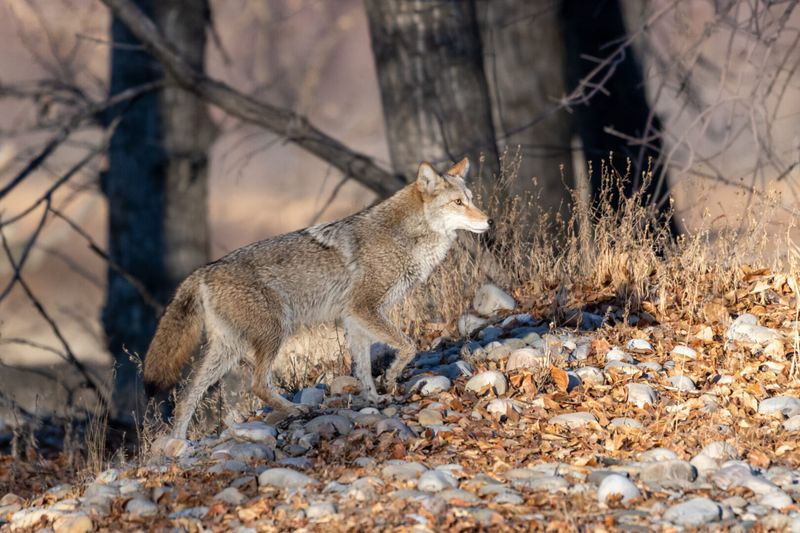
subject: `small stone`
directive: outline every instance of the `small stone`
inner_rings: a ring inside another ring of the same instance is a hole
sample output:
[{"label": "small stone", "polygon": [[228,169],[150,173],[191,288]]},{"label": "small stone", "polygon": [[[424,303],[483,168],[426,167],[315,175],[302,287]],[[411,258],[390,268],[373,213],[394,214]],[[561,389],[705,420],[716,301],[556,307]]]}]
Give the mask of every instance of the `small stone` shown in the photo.
[{"label": "small stone", "polygon": [[376,435],[380,435],[387,432],[396,432],[397,436],[402,440],[407,440],[416,436],[416,433],[410,428],[399,418],[392,417],[390,418],[386,418],[377,422],[375,426]]},{"label": "small stone", "polygon": [[520,494],[520,493],[514,490],[505,488],[505,490],[499,492],[493,497],[493,502],[497,504],[502,504],[519,505],[523,504],[525,500]]},{"label": "small stone", "polygon": [[653,347],[650,342],[644,339],[631,339],[627,344],[626,348],[631,351],[635,353],[646,354],[651,354],[655,352]]},{"label": "small stone", "polygon": [[709,326],[703,326],[695,333],[694,337],[699,340],[706,344],[710,343],[714,341],[714,334],[713,329]]},{"label": "small stone", "polygon": [[551,417],[548,422],[554,425],[564,425],[570,428],[580,428],[592,422],[597,422],[597,418],[592,413],[586,412],[576,412],[574,413],[567,413]]},{"label": "small stone", "polygon": [[783,360],[786,352],[784,344],[782,340],[778,339],[773,339],[767,343],[767,344],[764,348],[764,354],[774,360],[779,361]]},{"label": "small stone", "polygon": [[628,402],[633,404],[640,408],[650,405],[653,405],[657,399],[657,396],[655,391],[649,384],[629,383],[626,387],[628,394]]},{"label": "small stone", "polygon": [[643,361],[645,362],[640,362],[636,364],[636,366],[648,372],[653,373],[657,373],[662,371],[663,369],[662,365],[654,361]]},{"label": "small stone", "polygon": [[560,476],[553,476],[545,475],[522,480],[518,480],[513,483],[515,487],[519,488],[523,487],[533,491],[552,492],[558,492],[568,488],[570,483],[564,478]]},{"label": "small stone", "polygon": [[714,441],[704,447],[690,462],[702,475],[707,475],[718,469],[720,465],[730,460],[734,460],[739,458],[739,454],[734,446],[724,441]]},{"label": "small stone", "polygon": [[294,397],[293,402],[313,407],[317,407],[322,404],[324,397],[324,390],[316,387],[307,387],[297,392]]},{"label": "small stone", "polygon": [[613,347],[606,353],[604,359],[606,363],[613,361],[620,361],[628,363],[633,363],[634,361],[633,357],[629,354],[623,351],[617,347]]},{"label": "small stone", "polygon": [[783,426],[785,430],[791,432],[800,431],[800,415],[794,415],[783,422]]},{"label": "small stone", "polygon": [[638,458],[640,462],[657,462],[678,460],[677,454],[672,450],[661,447],[657,448],[654,448],[641,453]]},{"label": "small stone", "polygon": [[227,503],[234,506],[239,505],[246,499],[244,495],[235,487],[229,487],[224,489],[215,495],[214,499]]},{"label": "small stone", "polygon": [[626,477],[616,474],[611,474],[604,477],[598,489],[597,493],[598,501],[602,504],[607,504],[612,497],[617,499],[623,503],[626,503],[641,496],[639,489]]},{"label": "small stone", "polygon": [[401,480],[413,480],[418,478],[423,473],[427,471],[427,468],[422,464],[415,462],[398,461],[390,461],[382,470],[382,475],[387,478]]},{"label": "small stone", "polygon": [[82,514],[77,514],[60,517],[53,524],[53,529],[54,533],[88,533],[94,529],[93,523],[90,517],[81,513]]},{"label": "small stone", "polygon": [[628,428],[639,429],[643,429],[643,425],[637,420],[632,418],[626,417],[619,417],[612,419],[609,423],[609,427],[612,428],[623,427]]},{"label": "small stone", "polygon": [[791,417],[800,414],[800,399],[789,396],[776,396],[762,400],[758,407],[758,412],[762,414],[769,414],[779,412],[788,417]]},{"label": "small stone", "polygon": [[350,394],[354,395],[360,393],[361,387],[359,380],[351,376],[339,376],[334,378],[330,384],[330,393],[333,395],[345,395]]},{"label": "small stone", "polygon": [[478,393],[488,387],[494,390],[499,397],[505,394],[508,388],[508,383],[505,375],[501,372],[493,370],[489,370],[480,373],[470,379],[465,385],[465,389],[471,391]]},{"label": "small stone", "polygon": [[436,495],[446,502],[458,505],[472,504],[470,505],[478,504],[482,501],[471,492],[457,488],[449,488],[443,490]]},{"label": "small stone", "polygon": [[633,376],[641,373],[641,369],[633,364],[620,361],[609,361],[604,367],[604,371],[613,375],[618,375]]},{"label": "small stone", "polygon": [[664,515],[664,519],[679,525],[688,526],[701,526],[708,523],[720,520],[722,516],[722,508],[715,502],[707,498],[701,497],[696,497],[686,502],[675,505],[669,508]]},{"label": "small stone", "polygon": [[247,463],[256,460],[262,461],[265,460],[274,460],[275,456],[274,450],[270,447],[263,444],[248,442],[233,443],[227,442],[215,448],[211,455],[212,458],[230,459]]},{"label": "small stone", "polygon": [[310,485],[318,484],[316,480],[300,472],[287,468],[272,468],[264,471],[258,477],[258,483],[262,486],[266,485],[286,489],[301,488]]},{"label": "small stone", "polygon": [[500,310],[513,310],[517,305],[514,299],[508,294],[497,286],[491,283],[487,283],[478,289],[473,300],[473,307],[480,315],[489,316]]},{"label": "small stone", "polygon": [[305,424],[305,430],[309,432],[319,433],[323,438],[330,439],[338,435],[346,436],[353,430],[353,424],[349,419],[340,415],[322,415],[316,417]]},{"label": "small stone", "polygon": [[689,391],[695,391],[696,389],[695,383],[689,377],[682,375],[673,375],[668,380],[671,385],[680,391],[686,392]]},{"label": "small stone", "polygon": [[173,512],[168,515],[168,518],[173,519],[187,518],[192,519],[199,520],[203,518],[208,512],[208,507],[202,506],[195,507],[191,507],[183,509]]},{"label": "small stone", "polygon": [[325,519],[336,514],[337,510],[334,504],[330,502],[318,502],[309,505],[306,509],[305,513],[307,518],[312,521],[317,521]]},{"label": "small stone", "polygon": [[488,323],[488,320],[471,314],[465,314],[458,318],[457,327],[461,336],[466,337],[470,336],[475,331]]},{"label": "small stone", "polygon": [[530,369],[534,371],[546,369],[550,366],[550,358],[540,351],[532,348],[523,348],[514,351],[510,354],[506,364],[506,371],[510,371],[520,369]]},{"label": "small stone", "polygon": [[605,384],[605,378],[602,372],[597,367],[587,366],[576,369],[575,372],[584,384],[590,385],[592,384],[601,385]]},{"label": "small stone", "polygon": [[423,409],[417,414],[417,419],[420,425],[425,426],[431,426],[443,423],[443,419],[441,411],[436,410],[432,409]]},{"label": "small stone", "polygon": [[423,473],[418,480],[416,489],[427,492],[438,492],[450,488],[456,488],[458,484],[457,480],[450,474],[446,472],[438,470],[430,470]]},{"label": "small stone", "polygon": [[139,517],[143,518],[156,516],[159,512],[158,506],[153,502],[148,499],[142,497],[138,497],[128,501],[125,506],[125,511],[129,514],[135,517]]},{"label": "small stone", "polygon": [[688,346],[682,345],[677,345],[672,349],[671,354],[672,358],[674,359],[697,360],[697,351],[692,348]]},{"label": "small stone", "polygon": [[208,469],[209,473],[218,474],[227,472],[236,473],[241,473],[248,470],[248,464],[239,460],[234,460],[229,460],[220,461]]},{"label": "small stone", "polygon": [[664,486],[671,485],[674,481],[683,482],[693,482],[697,477],[697,469],[687,461],[675,460],[667,461],[649,463],[644,466],[640,473],[640,480],[649,485],[659,485]]},{"label": "small stone", "polygon": [[486,405],[486,411],[498,417],[506,416],[510,410],[517,413],[521,413],[521,409],[516,401],[503,398],[494,398]]},{"label": "small stone", "polygon": [[263,442],[269,444],[274,444],[277,434],[275,428],[262,422],[252,421],[233,425],[224,431],[222,437],[231,437],[254,442]]},{"label": "small stone", "polygon": [[415,383],[413,388],[420,394],[425,397],[447,391],[453,386],[449,378],[444,376],[426,376]]}]

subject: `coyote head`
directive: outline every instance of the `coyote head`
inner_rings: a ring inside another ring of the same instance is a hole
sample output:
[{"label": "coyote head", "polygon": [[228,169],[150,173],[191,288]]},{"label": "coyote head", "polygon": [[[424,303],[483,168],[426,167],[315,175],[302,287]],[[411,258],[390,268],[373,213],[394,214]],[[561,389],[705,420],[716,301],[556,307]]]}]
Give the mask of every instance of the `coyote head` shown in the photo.
[{"label": "coyote head", "polygon": [[488,230],[493,222],[488,216],[474,205],[472,192],[467,188],[464,180],[469,168],[469,159],[464,158],[441,175],[435,171],[430,164],[423,162],[419,168],[416,182],[416,186],[422,194],[426,220],[432,228],[450,234],[458,230],[466,230],[476,233],[482,233]]}]

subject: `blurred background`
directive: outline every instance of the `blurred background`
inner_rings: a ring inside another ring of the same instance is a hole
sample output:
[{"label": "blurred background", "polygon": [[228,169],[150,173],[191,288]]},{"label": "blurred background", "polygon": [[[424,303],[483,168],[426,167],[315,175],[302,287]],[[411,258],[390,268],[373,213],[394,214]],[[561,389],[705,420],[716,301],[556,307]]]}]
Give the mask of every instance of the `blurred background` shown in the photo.
[{"label": "blurred background", "polygon": [[470,155],[475,184],[489,189],[499,172],[516,175],[504,198],[529,195],[540,209],[569,216],[570,190],[591,199],[603,164],[611,164],[629,178],[625,195],[643,186],[655,212],[674,210],[674,236],[707,230],[709,238],[754,216],[763,219],[777,249],[792,240],[800,174],[800,11],[795,0],[339,0],[0,0],[0,223],[5,244],[0,265],[0,428],[20,423],[20,417],[58,413],[105,398],[118,421],[128,419],[140,396],[134,358],[145,352],[158,315],[177,283],[196,267],[247,243],[350,214],[389,194],[413,178],[417,163],[426,159],[441,167]]}]

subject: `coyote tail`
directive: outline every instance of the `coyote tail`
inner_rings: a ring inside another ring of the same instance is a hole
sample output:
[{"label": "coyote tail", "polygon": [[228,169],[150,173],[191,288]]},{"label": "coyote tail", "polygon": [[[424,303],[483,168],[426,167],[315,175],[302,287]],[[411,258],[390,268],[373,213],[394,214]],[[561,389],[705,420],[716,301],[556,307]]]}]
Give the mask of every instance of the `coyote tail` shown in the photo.
[{"label": "coyote tail", "polygon": [[199,344],[202,328],[201,302],[199,292],[201,277],[196,271],[180,284],[174,296],[168,305],[158,324],[157,329],[145,357],[143,374],[146,393],[151,396],[160,391],[167,390],[175,386],[180,379],[183,368],[187,363],[195,347]]}]

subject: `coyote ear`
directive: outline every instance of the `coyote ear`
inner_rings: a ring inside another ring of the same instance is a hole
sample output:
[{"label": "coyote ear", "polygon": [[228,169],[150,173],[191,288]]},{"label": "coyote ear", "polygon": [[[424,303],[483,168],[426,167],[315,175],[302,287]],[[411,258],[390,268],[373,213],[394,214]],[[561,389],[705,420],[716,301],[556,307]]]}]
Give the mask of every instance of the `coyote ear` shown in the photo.
[{"label": "coyote ear", "polygon": [[429,163],[424,162],[419,165],[416,183],[418,188],[421,192],[432,193],[435,191],[441,179],[439,175]]},{"label": "coyote ear", "polygon": [[462,178],[462,179],[466,178],[469,168],[469,159],[466,157],[460,161],[447,170],[447,174],[451,176],[458,177]]}]

